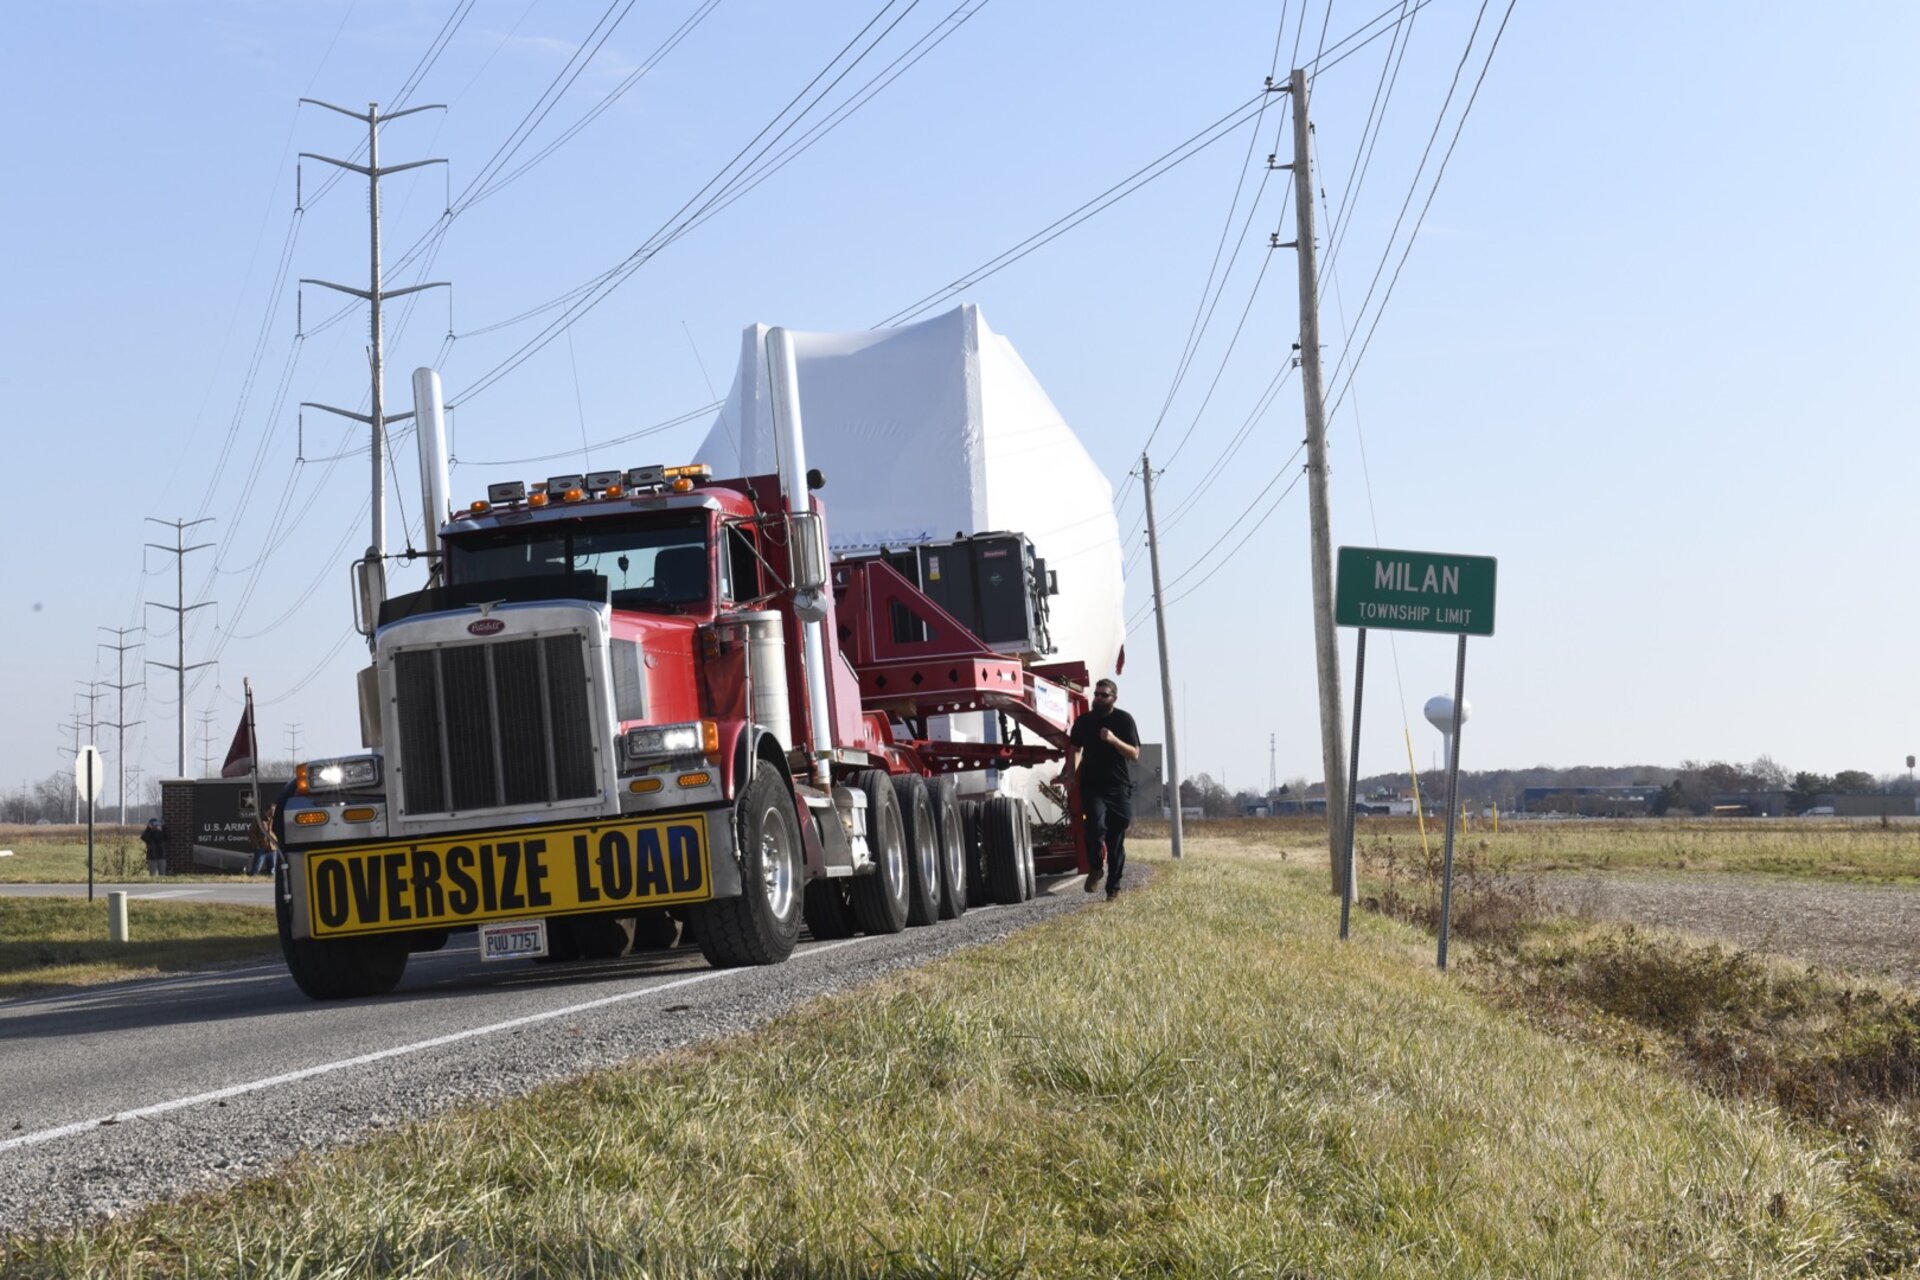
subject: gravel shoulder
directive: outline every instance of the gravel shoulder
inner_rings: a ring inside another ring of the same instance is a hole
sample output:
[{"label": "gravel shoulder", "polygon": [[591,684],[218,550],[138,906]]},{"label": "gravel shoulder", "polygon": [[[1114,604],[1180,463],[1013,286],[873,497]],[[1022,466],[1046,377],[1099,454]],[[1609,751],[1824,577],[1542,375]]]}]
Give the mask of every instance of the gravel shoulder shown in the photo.
[{"label": "gravel shoulder", "polygon": [[[461,1105],[521,1095],[533,1088],[759,1028],[817,997],[838,994],[953,952],[994,942],[1095,901],[1074,877],[1058,877],[1027,905],[976,910],[938,927],[804,948],[783,966],[714,972],[694,949],[570,969],[507,973],[452,951],[422,957],[394,996],[336,1006],[309,1005],[277,966],[150,983],[126,983],[69,997],[0,1002],[0,1075],[10,1060],[34,1086],[0,1102],[0,1232],[52,1229],[80,1220],[115,1216],[156,1200],[212,1191],[267,1173],[294,1155],[338,1145]],[[78,1103],[58,1098],[60,1069],[46,1059],[63,1052],[130,1057],[94,1073],[127,1080],[125,1086]],[[238,1061],[260,1041],[260,1058]]]},{"label": "gravel shoulder", "polygon": [[1592,918],[1661,927],[1724,941],[1750,950],[1795,958],[1826,969],[1850,971],[1920,987],[1920,888],[1732,877],[1549,875],[1534,878],[1546,899],[1559,908]]}]

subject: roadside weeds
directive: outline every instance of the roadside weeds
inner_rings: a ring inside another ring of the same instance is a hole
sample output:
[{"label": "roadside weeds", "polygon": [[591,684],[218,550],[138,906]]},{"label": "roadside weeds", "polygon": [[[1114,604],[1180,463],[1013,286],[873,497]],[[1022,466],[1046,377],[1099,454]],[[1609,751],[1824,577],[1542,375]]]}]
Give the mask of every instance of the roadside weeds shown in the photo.
[{"label": "roadside weeds", "polygon": [[348,1150],[296,1160],[278,1176],[82,1231],[7,1241],[0,1268],[24,1275],[197,1274],[1053,1275],[1790,1275],[1869,1262],[1883,1207],[1849,1183],[1831,1153],[1763,1115],[1720,1103],[1662,1072],[1537,1032],[1415,961],[1411,929],[1369,918],[1344,949],[1327,935],[1324,874],[1281,866],[1277,858],[1201,844],[1184,864],[1159,863],[1152,885],[1014,937],[814,1005],[763,1032],[436,1119]]}]

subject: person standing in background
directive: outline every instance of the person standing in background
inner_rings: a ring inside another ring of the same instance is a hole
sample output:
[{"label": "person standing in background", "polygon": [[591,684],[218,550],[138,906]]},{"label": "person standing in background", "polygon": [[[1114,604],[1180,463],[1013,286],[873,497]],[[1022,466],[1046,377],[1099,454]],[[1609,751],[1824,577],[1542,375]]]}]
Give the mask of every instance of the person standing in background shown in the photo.
[{"label": "person standing in background", "polygon": [[165,873],[165,848],[166,834],[158,818],[151,818],[140,834],[140,838],[145,847],[148,876],[159,877]]},{"label": "person standing in background", "polygon": [[265,814],[256,816],[249,828],[249,838],[253,853],[248,873],[252,875],[265,875],[273,873],[281,844],[275,828],[278,803],[269,805]]}]

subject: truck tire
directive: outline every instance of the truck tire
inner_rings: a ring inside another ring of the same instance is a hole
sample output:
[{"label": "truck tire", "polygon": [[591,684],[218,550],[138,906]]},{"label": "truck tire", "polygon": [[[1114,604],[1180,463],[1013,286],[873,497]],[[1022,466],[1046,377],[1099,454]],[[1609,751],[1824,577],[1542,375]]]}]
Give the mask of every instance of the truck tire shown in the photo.
[{"label": "truck tire", "polygon": [[809,932],[815,941],[835,940],[850,937],[856,932],[855,924],[847,898],[847,880],[820,878],[807,884],[803,900],[803,915]]},{"label": "truck tire", "polygon": [[984,802],[981,821],[982,838],[989,890],[994,902],[1001,905],[1015,905],[1023,901],[1025,880],[1022,861],[1020,806],[1010,797],[992,796]]},{"label": "truck tire", "polygon": [[985,862],[982,829],[983,801],[978,799],[968,799],[960,802],[962,830],[966,847],[967,867],[967,905],[974,908],[986,906],[992,902]]},{"label": "truck tire", "polygon": [[849,899],[856,922],[868,934],[898,933],[907,925],[910,882],[904,826],[893,783],[885,771],[871,770],[858,774],[858,783],[867,797],[867,833],[875,865],[870,871],[855,876],[849,884]]},{"label": "truck tire", "polygon": [[934,925],[940,919],[940,839],[931,795],[925,777],[914,774],[893,777],[893,782],[903,821],[909,874],[908,925],[918,927]]},{"label": "truck tire", "polygon": [[280,943],[290,974],[301,991],[316,1001],[383,995],[392,991],[404,973],[409,954],[403,941],[384,937],[343,939],[295,939],[292,933],[291,910],[287,898],[286,876],[288,872],[284,864],[275,870],[275,909]]},{"label": "truck tire", "polygon": [[942,779],[932,790],[936,825],[940,840],[940,886],[939,915],[941,919],[954,919],[964,914],[968,905],[968,879],[969,849],[956,790],[950,779]]},{"label": "truck tire", "polygon": [[741,864],[742,894],[705,903],[697,911],[696,934],[705,959],[716,968],[780,963],[790,955],[799,937],[804,869],[797,821],[787,782],[769,765],[761,763],[735,803],[735,831]]}]

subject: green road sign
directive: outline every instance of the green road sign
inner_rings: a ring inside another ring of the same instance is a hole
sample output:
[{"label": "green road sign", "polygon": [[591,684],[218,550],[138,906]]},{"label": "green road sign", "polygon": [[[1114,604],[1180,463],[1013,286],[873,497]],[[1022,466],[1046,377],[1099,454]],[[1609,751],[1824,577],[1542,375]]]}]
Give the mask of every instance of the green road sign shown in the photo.
[{"label": "green road sign", "polygon": [[1494,631],[1496,568],[1495,558],[1389,549],[1342,547],[1338,551],[1336,582],[1336,625],[1491,637]]}]

